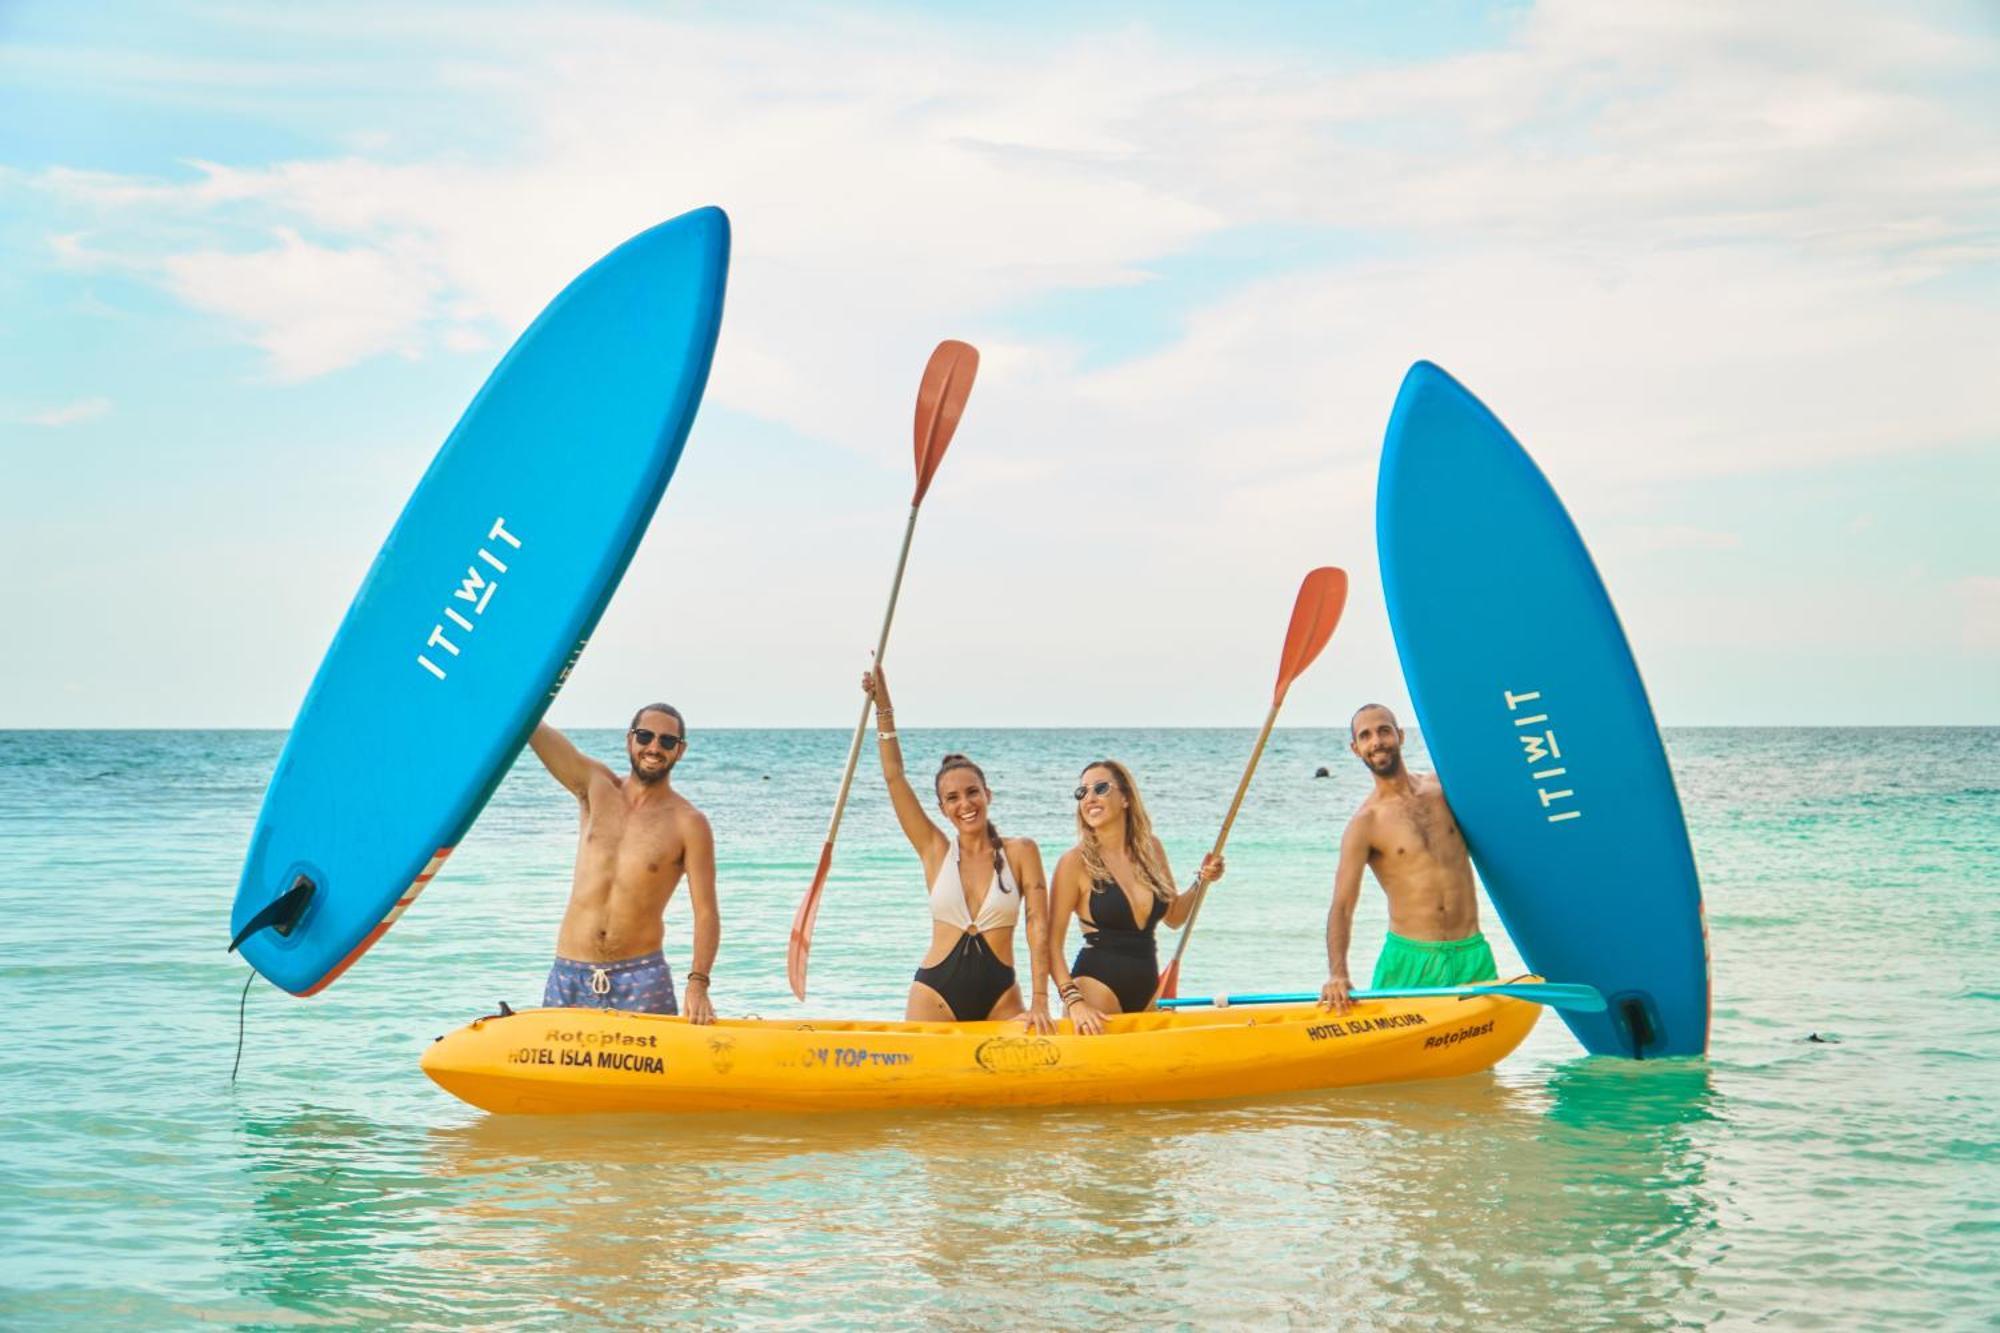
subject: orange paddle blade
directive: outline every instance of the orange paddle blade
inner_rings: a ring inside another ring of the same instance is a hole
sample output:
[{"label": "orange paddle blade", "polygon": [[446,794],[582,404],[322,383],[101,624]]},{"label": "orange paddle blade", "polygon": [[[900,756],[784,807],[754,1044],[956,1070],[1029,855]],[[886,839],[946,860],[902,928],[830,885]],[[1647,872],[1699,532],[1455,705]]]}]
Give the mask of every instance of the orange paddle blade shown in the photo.
[{"label": "orange paddle blade", "polygon": [[912,505],[920,504],[955,432],[970,394],[978,366],[978,351],[968,344],[954,339],[941,342],[933,352],[923,375],[916,404],[914,436],[916,479]]},{"label": "orange paddle blade", "polygon": [[1334,567],[1322,567],[1313,570],[1305,577],[1298,594],[1283,651],[1274,694],[1274,704],[1282,700],[1290,685],[1319,654],[1330,640],[1343,610],[1348,591],[1348,579],[1344,570]]},{"label": "orange paddle blade", "polygon": [[806,993],[807,968],[812,934],[821,898],[828,878],[833,852],[833,841],[825,842],[812,884],[796,911],[788,945],[787,974],[791,988],[797,999],[803,1001]]},{"label": "orange paddle blade", "polygon": [[1177,957],[1170,965],[1161,981],[1155,998],[1155,1002],[1161,999],[1173,999],[1178,997],[1179,961]]}]

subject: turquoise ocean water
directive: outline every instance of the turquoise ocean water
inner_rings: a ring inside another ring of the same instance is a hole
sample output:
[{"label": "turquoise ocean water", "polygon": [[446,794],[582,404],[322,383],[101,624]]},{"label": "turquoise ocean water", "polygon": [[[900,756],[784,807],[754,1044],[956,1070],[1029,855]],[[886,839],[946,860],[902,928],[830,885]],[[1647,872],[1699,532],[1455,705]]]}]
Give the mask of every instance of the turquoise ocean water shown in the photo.
[{"label": "turquoise ocean water", "polygon": [[[244,966],[222,952],[239,859],[282,739],[278,733],[0,732],[0,1324],[497,1326],[632,1324],[963,1327],[1260,1324],[1361,1327],[1996,1327],[2000,1318],[2000,730],[1729,730],[1674,730],[1668,737],[1706,886],[1717,980],[1712,1058],[1642,1065],[1588,1058],[1553,1017],[1492,1074],[1442,1083],[1178,1108],[782,1118],[514,1120],[484,1116],[432,1087],[416,1066],[428,1040],[482,1012],[537,1002],[569,876],[574,804],[527,758],[419,904],[349,976],[311,1002],[253,987],[241,1080],[229,1084]],[[710,813],[718,834],[724,933],[714,997],[725,1014],[896,1016],[928,929],[920,875],[865,765],[817,933],[811,1004],[797,1006],[783,984],[785,932],[816,858],[846,742],[844,732],[697,731],[677,783]],[[1230,845],[1230,875],[1204,910],[1185,991],[1318,987],[1336,833],[1366,784],[1335,732],[1278,732]],[[905,731],[913,767],[951,747],[985,762],[1002,829],[1066,847],[1074,772],[1105,753],[1131,761],[1183,876],[1213,834],[1253,736],[1237,731]],[[1357,971],[1372,961],[1384,917],[1371,883],[1357,930]],[[687,909],[674,905],[668,956],[685,971]],[[617,734],[582,732],[587,749],[615,759]],[[1487,910],[1504,972],[1518,963]]]}]

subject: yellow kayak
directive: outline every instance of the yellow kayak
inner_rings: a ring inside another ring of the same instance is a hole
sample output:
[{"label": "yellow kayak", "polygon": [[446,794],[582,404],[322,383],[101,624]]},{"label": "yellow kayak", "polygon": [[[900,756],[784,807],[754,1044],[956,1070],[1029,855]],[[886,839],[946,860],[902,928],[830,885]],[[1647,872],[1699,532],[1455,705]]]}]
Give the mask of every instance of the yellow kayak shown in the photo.
[{"label": "yellow kayak", "polygon": [[421,1058],[424,1071],[445,1090],[475,1106],[494,1113],[796,1111],[1136,1103],[1209,1099],[1458,1076],[1491,1067],[1520,1044],[1540,1016],[1541,1006],[1499,995],[1362,1002],[1340,1017],[1307,1005],[1185,1010],[1114,1016],[1101,1036],[1076,1036],[1065,1022],[1053,1037],[1029,1034],[1020,1022],[930,1023],[739,1019],[695,1027],[678,1018],[590,1009],[539,1009],[480,1019],[436,1041]]}]

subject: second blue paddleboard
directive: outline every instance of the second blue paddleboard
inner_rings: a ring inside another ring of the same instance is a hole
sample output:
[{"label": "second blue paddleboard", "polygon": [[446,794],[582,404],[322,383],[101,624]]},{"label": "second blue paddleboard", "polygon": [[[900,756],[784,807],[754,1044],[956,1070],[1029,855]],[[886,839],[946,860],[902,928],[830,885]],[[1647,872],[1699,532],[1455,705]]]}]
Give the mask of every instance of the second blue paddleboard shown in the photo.
[{"label": "second blue paddleboard", "polygon": [[1494,415],[1442,369],[1421,361],[1406,375],[1388,427],[1378,485],[1378,546],[1389,616],[1422,733],[1487,890],[1529,968],[1553,981],[1590,983],[1610,1002],[1604,1014],[1563,1011],[1562,1018],[1590,1052],[1637,1057],[1700,1054],[1709,1036],[1709,973],[1699,883],[1673,779],[1643,684],[1607,593],[1574,524],[1540,470]]}]

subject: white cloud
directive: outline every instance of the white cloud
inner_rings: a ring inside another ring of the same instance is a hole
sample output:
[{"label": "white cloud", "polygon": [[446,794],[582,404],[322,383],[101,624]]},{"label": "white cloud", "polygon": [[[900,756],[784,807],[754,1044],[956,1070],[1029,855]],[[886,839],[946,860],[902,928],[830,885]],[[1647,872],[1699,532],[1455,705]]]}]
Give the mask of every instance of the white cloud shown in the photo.
[{"label": "white cloud", "polygon": [[1178,344],[1088,379],[1082,391],[1114,406],[1146,438],[1233,442],[1234,449],[1202,451],[1215,465],[1236,470],[1247,447],[1266,457],[1373,456],[1401,373],[1420,356],[1437,360],[1490,402],[1551,472],[1559,488],[1744,472],[1979,439],[2000,427],[1984,386],[2000,381],[2000,348],[1991,313],[1977,302],[1939,298],[1866,265],[1818,263],[1768,248],[1642,251],[1611,267],[1525,247],[1338,268],[1265,280],[1198,314]]},{"label": "white cloud", "polygon": [[72,269],[84,269],[95,265],[97,257],[89,248],[86,238],[82,234],[62,233],[49,236],[47,242],[50,252],[62,267]]},{"label": "white cloud", "polygon": [[[618,9],[382,12],[364,40],[394,52],[396,119],[345,15],[247,7],[230,22],[325,59],[272,66],[300,74],[297,99],[266,69],[110,61],[110,78],[286,123],[292,113],[339,149],[283,161],[190,160],[170,179],[71,169],[0,176],[0,189],[39,189],[52,206],[52,259],[74,273],[143,276],[243,335],[283,379],[329,374],[376,356],[493,355],[581,267],[642,226],[705,202],[725,205],[735,224],[735,262],[710,399],[903,472],[916,374],[940,336],[981,346],[981,382],[912,568],[905,659],[957,660],[1002,598],[1034,626],[999,682],[1024,717],[1047,717],[1084,644],[1103,679],[1138,682],[1120,705],[1157,719],[1179,680],[1236,678],[1189,657],[1188,639],[1241,651],[1250,708],[1299,569],[1347,562],[1357,592],[1327,677],[1372,693],[1394,665],[1369,560],[1374,461],[1397,382],[1413,358],[1439,359],[1518,431],[1606,553],[1736,549],[1737,537],[1660,508],[1658,483],[1993,441],[2000,352],[1991,293],[2000,285],[2000,118],[1992,115],[1993,28],[1946,11],[1813,3],[1618,5],[1559,0],[1526,11],[1491,49],[1418,61],[1179,39],[1168,21],[1081,38],[814,9],[691,20]],[[874,614],[899,514],[840,512],[718,463],[705,476],[721,512],[674,511],[618,606],[687,598],[693,620],[740,621],[740,605],[780,583],[820,618],[790,636],[819,645]],[[1838,588],[1779,588],[1766,568],[1750,584],[1678,583],[1627,623],[1701,644],[1685,679],[1710,680],[1714,645],[1854,644]],[[1946,593],[1934,579],[1922,611],[1896,623],[1913,658],[1957,644]],[[826,658],[809,649],[768,664],[777,696],[814,701]],[[1106,636],[1089,579],[1118,569],[1117,624],[1161,628]],[[757,547],[686,589],[682,571],[751,530]],[[1992,597],[1976,580],[1960,592],[1974,644]],[[1203,693],[1200,721],[1231,717],[1234,705]],[[83,59],[56,67],[84,80],[107,67]],[[732,708],[765,717],[763,690]]]},{"label": "white cloud", "polygon": [[511,16],[475,37],[422,12],[402,20],[411,40],[447,43],[442,92],[474,114],[499,103],[528,128],[507,162],[373,160],[383,138],[351,135],[352,155],[251,168],[196,162],[184,183],[57,169],[43,187],[108,214],[264,222],[277,246],[169,251],[156,269],[184,301],[238,323],[287,379],[330,372],[372,355],[470,348],[486,326],[517,332],[574,271],[639,227],[696,203],[723,202],[737,225],[730,309],[712,391],[715,399],[851,446],[887,454],[879,423],[901,416],[913,369],[938,335],[980,337],[1048,293],[1149,282],[1147,266],[1229,228],[1288,223],[1383,235],[1407,260],[1336,260],[1244,285],[1188,318],[1184,337],[1141,362],[1087,374],[1058,343],[1020,347],[1014,421],[1035,439],[1061,441],[1082,414],[1146,453],[1256,450],[1280,459],[1371,449],[1397,375],[1419,353],[1461,370],[1517,423],[1636,476],[1723,471],[1961,441],[1995,424],[1979,385],[2000,377],[1989,310],[1940,279],[1994,264],[2000,132],[1931,89],[1991,65],[1991,39],[1864,8],[1692,6],[1645,11],[1564,1],[1536,8],[1498,49],[1427,61],[1315,70],[1290,51],[1215,56],[1136,29],[1061,44],[971,45],[947,29],[823,15],[806,24],[702,23],[607,12]]},{"label": "white cloud", "polygon": [[20,420],[25,424],[48,428],[60,428],[98,419],[108,415],[114,407],[110,399],[102,397],[91,397],[23,415]]},{"label": "white cloud", "polygon": [[205,251],[169,256],[163,263],[169,289],[192,307],[224,316],[249,328],[280,379],[300,379],[331,372],[381,352],[416,353],[424,322],[431,316],[437,283],[429,265],[397,247],[336,249],[310,244],[289,228],[279,228],[274,247],[248,252]]}]

